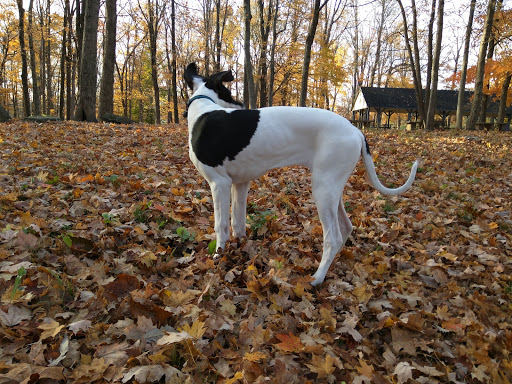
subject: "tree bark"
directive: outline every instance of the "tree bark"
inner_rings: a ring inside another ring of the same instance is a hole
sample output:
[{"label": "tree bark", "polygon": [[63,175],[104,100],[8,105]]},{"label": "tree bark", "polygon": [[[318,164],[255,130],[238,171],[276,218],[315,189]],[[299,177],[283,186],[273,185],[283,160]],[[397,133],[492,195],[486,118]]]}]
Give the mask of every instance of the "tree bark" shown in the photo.
[{"label": "tree bark", "polygon": [[267,74],[268,69],[267,64],[268,41],[270,32],[270,26],[272,14],[273,2],[270,0],[268,7],[267,21],[265,20],[264,13],[264,0],[258,0],[259,10],[260,34],[261,42],[259,64],[258,66],[259,78],[260,107],[264,107],[268,105]]},{"label": "tree bark", "polygon": [[375,61],[371,71],[369,87],[373,87],[377,68],[380,62],[380,57],[382,41],[382,34],[384,26],[385,19],[386,3],[387,0],[381,0],[381,4],[382,8],[380,18],[377,34],[377,44],[375,56]]},{"label": "tree bark", "polygon": [[99,117],[101,121],[103,115],[109,113],[113,113],[114,101],[114,70],[116,59],[116,35],[117,13],[117,0],[106,0],[105,6],[106,10],[105,38],[103,52],[103,57],[102,74],[100,86],[99,105]]},{"label": "tree bark", "polygon": [[275,10],[273,19],[272,28],[272,42],[270,56],[270,62],[268,88],[267,106],[273,106],[273,92],[275,76],[275,54],[278,34],[277,29],[277,22],[279,10],[279,0],[276,0]]},{"label": "tree bark", "polygon": [[23,105],[24,117],[27,117],[31,115],[31,109],[29,92],[28,79],[28,71],[27,56],[25,47],[24,26],[24,16],[25,12],[23,6],[23,0],[17,0],[18,9],[19,13],[19,37],[20,51],[22,63],[22,83],[23,101]]},{"label": "tree bark", "polygon": [[435,47],[434,56],[432,62],[431,87],[429,96],[426,126],[427,130],[432,130],[434,127],[434,122],[435,112],[437,104],[437,92],[439,72],[440,58],[442,39],[443,24],[444,8],[444,0],[439,0],[437,12],[437,26]]},{"label": "tree bark", "polygon": [[466,77],[467,79],[467,71],[469,51],[474,13],[476,2],[476,0],[471,0],[470,7],[470,11],[469,18],[466,30],[465,38],[465,42],[462,67],[461,70],[461,78],[459,88],[457,105],[456,124],[456,129],[462,129],[463,111]]},{"label": "tree bark", "polygon": [[250,108],[253,109],[257,108],[257,104],[255,86],[251,59],[250,46],[250,27],[252,16],[250,6],[250,0],[244,0],[244,23],[245,27],[244,36],[244,54],[245,58],[244,63],[244,78],[247,85],[247,94]]},{"label": "tree bark", "polygon": [[[313,16],[309,27],[308,34],[306,40],[305,52],[304,57],[304,62],[302,70],[302,76],[301,85],[299,106],[304,107],[306,106],[307,92],[308,81],[312,47],[314,40],[318,23],[321,6],[320,4],[320,0],[315,0],[314,5],[313,12]],[[327,0],[323,3],[322,8],[327,2]]]},{"label": "tree bark", "polygon": [[83,36],[82,44],[81,63],[79,75],[79,91],[77,107],[75,113],[75,120],[92,122],[96,122],[96,100],[97,78],[97,35],[100,0],[85,0]]},{"label": "tree bark", "polygon": [[[175,0],[171,0],[171,49],[172,59],[171,66],[172,66],[171,73],[171,79],[172,93],[173,103],[174,123],[179,124],[178,98],[177,91],[177,56],[176,41],[176,37],[175,18],[176,20],[175,11]],[[220,50],[219,52],[219,62],[220,60]]]},{"label": "tree bark", "polygon": [[412,28],[414,51],[411,46],[408,32],[409,28],[404,7],[401,0],[397,0],[401,11],[404,25],[403,29],[412,75],[413,73],[413,80],[418,110],[421,121],[425,122],[426,114],[424,103],[423,89],[422,88],[421,73],[418,42],[417,35],[417,15],[415,1],[412,0],[413,22]]},{"label": "tree bark", "polygon": [[[69,1],[66,1],[64,9],[63,27],[61,47],[60,70],[60,80],[59,103],[59,116],[63,121],[64,117],[65,92],[66,76],[66,71],[67,43],[68,35],[67,31],[68,23]],[[68,77],[68,83],[70,80]]]},{"label": "tree bark", "polygon": [[34,113],[36,115],[41,115],[41,99],[39,90],[37,70],[36,69],[36,60],[34,46],[33,17],[33,0],[30,0],[28,12],[28,35],[29,43],[30,59],[30,63],[32,78],[33,103]]},{"label": "tree bark", "polygon": [[[503,126],[505,114],[505,109],[507,105],[507,99],[508,89],[509,89],[512,77],[512,72],[507,72],[505,79],[502,86],[500,101],[497,119],[498,127],[501,131],[503,128]],[[509,123],[510,125],[510,120]]]},{"label": "tree bark", "polygon": [[466,128],[473,131],[476,127],[477,119],[479,115],[479,110],[481,106],[483,95],[484,76],[485,68],[485,63],[488,43],[490,38],[494,15],[496,0],[488,0],[487,15],[484,26],[484,29],[480,44],[475,81],[475,87],[472,105],[470,115],[467,121]]}]

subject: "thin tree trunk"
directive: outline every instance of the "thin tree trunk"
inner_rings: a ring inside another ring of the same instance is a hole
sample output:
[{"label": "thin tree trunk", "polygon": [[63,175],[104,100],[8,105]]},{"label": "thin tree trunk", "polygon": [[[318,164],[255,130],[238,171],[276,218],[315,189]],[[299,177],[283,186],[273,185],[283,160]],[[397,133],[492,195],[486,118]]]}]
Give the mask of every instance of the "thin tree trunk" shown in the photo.
[{"label": "thin tree trunk", "polygon": [[[320,4],[320,0],[315,0],[314,5],[313,11],[313,15],[308,32],[306,40],[305,52],[304,57],[304,62],[302,70],[302,76],[301,85],[299,106],[304,107],[306,106],[307,93],[309,70],[311,59],[311,55],[312,47],[314,40],[317,28],[321,6]],[[327,2],[327,0],[323,3],[322,8]]]},{"label": "thin tree trunk", "polygon": [[73,118],[74,104],[74,95],[72,94],[75,88],[74,85],[74,78],[76,77],[71,75],[73,74],[72,67],[72,47],[73,25],[73,16],[71,12],[69,0],[65,0],[65,11],[68,15],[68,20],[67,33],[68,37],[66,43],[67,46],[66,51],[66,113],[66,119],[69,120]]},{"label": "thin tree trunk", "polygon": [[250,48],[250,25],[252,17],[251,13],[250,4],[250,0],[244,0],[244,23],[245,27],[244,36],[244,51],[245,55],[244,66],[245,79],[247,84],[248,99],[250,108],[253,109],[257,108],[257,104],[255,86],[251,59]]},{"label": "thin tree trunk", "polygon": [[[178,99],[177,90],[177,56],[176,41],[176,37],[175,18],[176,20],[175,11],[175,0],[171,0],[171,52],[172,56],[171,69],[171,78],[172,94],[173,102],[174,122],[179,125]],[[220,50],[219,52],[219,63],[220,61]]]},{"label": "thin tree trunk", "polygon": [[369,86],[373,88],[377,67],[380,62],[380,56],[382,41],[382,34],[384,26],[385,18],[386,0],[382,0],[381,4],[382,6],[381,16],[377,33],[377,44],[375,56],[375,61],[372,67],[370,78],[370,82]]},{"label": "thin tree trunk", "polygon": [[220,11],[221,7],[220,0],[216,0],[215,7],[216,5],[216,21],[215,38],[214,36],[215,42],[215,50],[216,56],[215,54],[214,72],[219,72],[220,70],[220,52],[221,48],[220,31]]},{"label": "thin tree trunk", "polygon": [[[478,121],[484,122],[486,121],[488,104],[489,100],[489,95],[484,92],[479,115]],[[486,58],[489,60],[493,57],[496,44],[496,40],[491,31],[491,34],[488,46],[488,50]],[[503,0],[497,0],[496,8],[495,13],[500,11],[502,4]],[[487,81],[485,85],[486,91],[488,91],[490,87],[490,80]]]},{"label": "thin tree trunk", "polygon": [[479,115],[479,109],[481,105],[483,94],[485,63],[486,55],[493,22],[496,0],[488,0],[487,15],[484,26],[484,29],[480,44],[475,81],[475,87],[472,105],[470,115],[467,121],[466,128],[473,131],[476,127],[477,119]]},{"label": "thin tree trunk", "polygon": [[46,84],[47,106],[47,110],[45,114],[50,115],[54,109],[53,92],[52,83],[53,73],[51,59],[51,0],[47,0],[45,13],[47,21],[46,22],[47,31],[46,38],[47,38],[46,43],[45,56],[43,59],[46,63]]},{"label": "thin tree trunk", "polygon": [[34,46],[34,42],[33,35],[34,37],[33,24],[33,0],[30,0],[28,13],[28,37],[29,41],[30,61],[32,80],[33,99],[34,115],[41,115],[41,101],[38,83],[38,77],[36,67],[36,60]]},{"label": "thin tree trunk", "polygon": [[259,7],[260,25],[260,34],[261,42],[259,64],[258,66],[259,76],[260,107],[265,107],[268,103],[267,96],[268,98],[267,83],[267,60],[268,42],[270,31],[270,23],[272,15],[273,2],[270,0],[268,7],[268,11],[267,20],[265,20],[264,13],[264,0],[259,0],[258,3]]},{"label": "thin tree trunk", "polygon": [[81,121],[96,122],[96,100],[97,78],[97,37],[98,21],[100,0],[85,0],[83,35],[80,74],[80,86],[77,106],[75,114],[75,119]]},{"label": "thin tree trunk", "polygon": [[419,116],[424,123],[426,118],[426,113],[424,104],[420,65],[418,41],[417,36],[417,15],[415,1],[412,0],[413,20],[413,25],[412,27],[414,52],[411,46],[408,32],[409,28],[404,7],[401,0],[397,0],[401,10],[404,26],[403,30],[412,73]]},{"label": "thin tree trunk", "polygon": [[20,51],[22,63],[22,83],[23,101],[23,105],[24,117],[30,116],[31,112],[31,107],[30,102],[28,80],[28,71],[27,56],[25,47],[24,26],[24,15],[23,0],[17,0],[18,9],[19,13],[19,37]]},{"label": "thin tree trunk", "polygon": [[273,33],[272,42],[270,56],[269,80],[268,87],[268,93],[267,102],[268,106],[273,106],[273,92],[275,76],[275,54],[278,34],[277,33],[277,23],[279,8],[279,0],[276,1],[274,16],[272,27],[272,35]]},{"label": "thin tree trunk", "polygon": [[432,66],[431,83],[431,87],[429,97],[427,117],[426,128],[430,130],[434,128],[434,120],[435,112],[437,104],[437,92],[439,72],[440,57],[442,40],[443,23],[444,9],[444,0],[439,0],[437,14],[437,26],[435,48],[433,61]]},{"label": "thin tree trunk", "polygon": [[425,128],[430,129],[429,124],[429,117],[428,115],[430,99],[430,94],[432,82],[433,51],[433,27],[435,19],[436,0],[432,0],[430,16],[428,28],[427,47],[427,70],[426,74],[425,101],[425,109],[427,116],[425,123]]},{"label": "thin tree trunk", "polygon": [[464,99],[466,78],[467,78],[467,71],[469,51],[474,13],[476,2],[476,0],[471,0],[470,7],[470,11],[469,18],[466,30],[465,38],[465,42],[462,67],[461,72],[461,78],[459,88],[457,105],[456,124],[456,129],[462,129]]},{"label": "thin tree trunk", "polygon": [[[498,125],[498,129],[503,130],[503,126],[505,114],[505,110],[507,105],[507,99],[508,89],[509,89],[512,77],[512,72],[508,71],[506,75],[505,79],[502,86],[500,101],[498,112],[497,121]],[[510,125],[510,120],[509,123]]]},{"label": "thin tree trunk", "polygon": [[116,59],[116,35],[117,13],[117,0],[107,0],[105,5],[106,11],[105,37],[103,53],[102,77],[100,85],[99,106],[99,117],[101,120],[106,113],[113,113],[114,101],[114,71]]},{"label": "thin tree trunk", "polygon": [[63,24],[62,38],[61,47],[60,70],[60,80],[59,103],[59,110],[58,114],[61,119],[64,119],[64,114],[65,92],[65,82],[66,78],[65,73],[66,49],[67,32],[68,16],[67,11],[68,7],[65,6]]}]

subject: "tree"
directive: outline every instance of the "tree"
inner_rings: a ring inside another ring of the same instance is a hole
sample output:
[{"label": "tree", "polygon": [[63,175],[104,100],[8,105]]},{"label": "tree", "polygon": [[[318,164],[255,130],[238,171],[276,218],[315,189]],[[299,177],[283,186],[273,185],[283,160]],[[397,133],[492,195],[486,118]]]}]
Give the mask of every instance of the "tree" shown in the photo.
[{"label": "tree", "polygon": [[487,49],[491,35],[491,31],[494,17],[494,13],[496,5],[496,0],[489,0],[488,2],[486,16],[483,33],[481,38],[478,58],[476,73],[474,94],[469,117],[467,120],[466,129],[475,130],[477,120],[483,97],[483,88],[484,82],[485,64]]},{"label": "tree", "polygon": [[270,64],[269,73],[268,88],[267,105],[272,107],[273,101],[274,86],[275,72],[275,59],[277,39],[278,36],[277,25],[279,10],[279,0],[276,0],[275,9],[273,17],[272,26],[272,41],[270,53]]},{"label": "tree", "polygon": [[17,0],[18,9],[19,13],[19,34],[20,52],[22,64],[22,84],[23,98],[24,116],[27,117],[31,115],[31,109],[29,93],[28,78],[28,71],[27,58],[25,46],[24,27],[24,15],[23,0]]},{"label": "tree", "polygon": [[302,72],[302,76],[300,94],[300,98],[299,105],[303,107],[306,106],[307,90],[309,73],[309,69],[311,60],[311,51],[315,36],[319,18],[321,8],[327,4],[327,0],[320,6],[320,0],[315,0],[313,8],[313,14],[312,19],[310,24],[306,41],[304,57],[304,62]]},{"label": "tree", "polygon": [[146,22],[150,46],[151,71],[151,75],[154,94],[154,102],[155,120],[156,124],[161,124],[160,92],[158,78],[157,47],[157,40],[160,26],[165,10],[165,3],[160,3],[159,0],[147,0],[146,7],[146,12],[139,2],[139,8]]},{"label": "tree", "polygon": [[[65,3],[64,12],[63,27],[61,49],[60,72],[60,88],[59,117],[64,120],[65,89],[66,71],[66,65],[68,32],[69,4],[69,0],[66,0]],[[70,79],[69,76],[67,79],[69,84]]]},{"label": "tree", "polygon": [[423,95],[421,76],[421,70],[420,55],[418,41],[417,13],[415,0],[411,1],[412,12],[413,16],[412,27],[412,36],[414,51],[411,45],[409,38],[409,27],[404,7],[401,0],[397,0],[401,11],[403,22],[403,31],[408,54],[409,58],[409,62],[411,69],[415,91],[417,105],[418,107],[418,111],[421,121],[425,121],[426,117],[426,113]]},{"label": "tree", "polygon": [[244,79],[244,83],[247,86],[243,89],[247,89],[247,93],[249,105],[251,109],[257,108],[256,94],[253,73],[251,58],[250,47],[250,27],[252,16],[250,6],[250,0],[244,0],[244,24],[245,28],[244,35]]},{"label": "tree", "polygon": [[460,83],[459,88],[457,105],[456,122],[456,129],[462,129],[463,111],[463,107],[465,88],[467,73],[469,50],[471,35],[476,0],[471,0],[469,18],[466,30],[465,37],[465,41]]},{"label": "tree", "polygon": [[437,16],[436,39],[435,47],[434,56],[432,64],[431,87],[429,97],[426,126],[426,129],[434,129],[434,117],[435,111],[437,104],[437,92],[439,72],[440,56],[441,50],[442,36],[443,24],[444,4],[444,0],[439,0],[437,12]]},{"label": "tree", "polygon": [[28,15],[28,36],[29,42],[30,62],[32,81],[33,100],[34,114],[39,116],[41,113],[41,101],[38,83],[38,76],[36,68],[36,60],[34,46],[34,39],[33,16],[33,0],[30,0],[29,4]]},{"label": "tree", "polygon": [[97,60],[97,34],[100,0],[85,0],[83,33],[81,59],[79,75],[79,90],[78,101],[75,113],[75,120],[92,122],[96,121],[96,106]]},{"label": "tree", "polygon": [[105,6],[106,10],[105,38],[104,40],[103,57],[102,74],[100,86],[99,105],[99,116],[101,120],[105,114],[114,112],[114,71],[116,59],[116,37],[117,15],[116,5],[117,0],[106,0]]}]

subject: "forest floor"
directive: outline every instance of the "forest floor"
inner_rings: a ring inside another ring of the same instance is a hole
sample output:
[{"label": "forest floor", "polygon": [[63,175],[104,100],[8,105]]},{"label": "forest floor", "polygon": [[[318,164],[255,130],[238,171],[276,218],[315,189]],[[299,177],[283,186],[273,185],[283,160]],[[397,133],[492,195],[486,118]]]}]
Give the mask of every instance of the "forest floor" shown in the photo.
[{"label": "forest floor", "polygon": [[309,172],[301,166],[275,170],[253,182],[249,197],[248,239],[234,239],[218,259],[212,259],[213,208],[209,188],[188,159],[186,126],[116,126],[67,122],[40,124],[15,121],[0,125],[0,383],[70,382],[81,383],[324,383],[510,383],[512,376],[512,134],[491,132],[406,132],[392,130],[366,131],[379,176],[387,186],[403,184],[416,157],[424,159],[412,189],[399,197],[383,198],[365,180],[363,165],[359,162],[345,189],[345,207],[356,229],[330,269],[324,283],[316,289],[308,285],[320,259],[322,232],[311,195]]}]

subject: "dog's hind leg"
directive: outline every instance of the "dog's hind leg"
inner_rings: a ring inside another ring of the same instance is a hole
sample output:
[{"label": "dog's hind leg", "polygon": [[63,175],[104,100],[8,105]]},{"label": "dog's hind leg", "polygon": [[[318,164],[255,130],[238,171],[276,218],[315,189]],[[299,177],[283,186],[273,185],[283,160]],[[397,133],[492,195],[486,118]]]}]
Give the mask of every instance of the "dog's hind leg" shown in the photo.
[{"label": "dog's hind leg", "polygon": [[250,184],[250,182],[243,183],[233,184],[231,188],[231,202],[232,200],[231,224],[234,237],[243,238],[246,234],[246,218],[247,196]]},{"label": "dog's hind leg", "polygon": [[343,198],[341,198],[339,203],[338,210],[338,216],[339,224],[343,241],[342,247],[345,244],[353,229],[353,226],[345,210],[344,205]]},{"label": "dog's hind leg", "polygon": [[323,254],[318,268],[313,276],[315,280],[310,284],[319,285],[324,281],[326,274],[336,255],[348,238],[353,228],[343,206],[342,197],[343,189],[359,158],[358,148],[342,143],[334,149],[328,150],[329,146],[324,146],[324,150],[316,159],[312,171],[312,187],[313,195],[323,230]]},{"label": "dog's hind leg", "polygon": [[210,188],[211,188],[214,206],[214,213],[215,223],[214,227],[216,236],[216,248],[224,248],[225,244],[229,238],[229,226],[230,204],[230,199],[231,179],[223,177],[210,182]]},{"label": "dog's hind leg", "polygon": [[317,270],[313,276],[316,279],[310,284],[315,285],[321,284],[325,278],[326,274],[336,255],[344,241],[340,227],[340,222],[338,219],[338,208],[342,186],[335,182],[331,181],[327,182],[325,180],[319,181],[315,180],[315,175],[313,174],[312,181],[313,195],[317,208],[323,231],[323,251],[321,261]]}]

